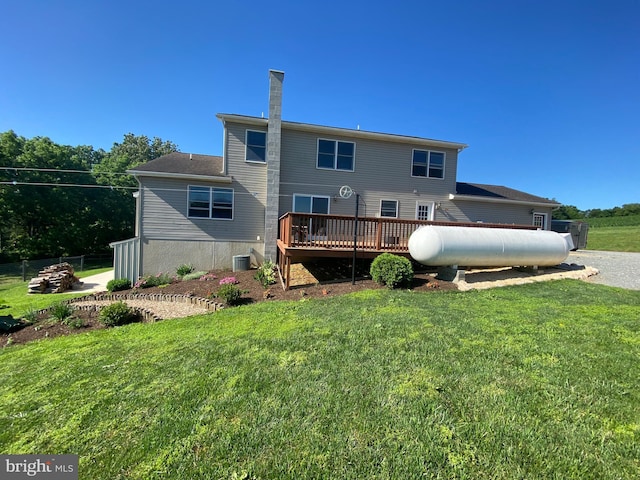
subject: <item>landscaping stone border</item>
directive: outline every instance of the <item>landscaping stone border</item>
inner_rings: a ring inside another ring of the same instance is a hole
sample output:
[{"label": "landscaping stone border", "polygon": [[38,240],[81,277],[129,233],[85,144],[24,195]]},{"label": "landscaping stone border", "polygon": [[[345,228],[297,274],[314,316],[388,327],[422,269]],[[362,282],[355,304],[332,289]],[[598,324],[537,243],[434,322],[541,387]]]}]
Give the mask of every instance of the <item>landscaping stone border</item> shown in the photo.
[{"label": "landscaping stone border", "polygon": [[[61,301],[65,304],[71,304],[83,302],[99,301],[103,302],[105,301],[114,302],[132,300],[155,302],[184,303],[200,307],[210,312],[222,310],[225,306],[224,305],[208,299],[200,297],[177,294],[109,294],[100,293]],[[139,313],[145,322],[154,322],[164,319],[152,311],[145,308],[134,306],[132,309]],[[87,311],[94,311],[99,312],[104,306],[96,304],[94,305],[80,305],[76,307],[80,310]],[[43,313],[50,311],[51,307],[38,312]]]}]

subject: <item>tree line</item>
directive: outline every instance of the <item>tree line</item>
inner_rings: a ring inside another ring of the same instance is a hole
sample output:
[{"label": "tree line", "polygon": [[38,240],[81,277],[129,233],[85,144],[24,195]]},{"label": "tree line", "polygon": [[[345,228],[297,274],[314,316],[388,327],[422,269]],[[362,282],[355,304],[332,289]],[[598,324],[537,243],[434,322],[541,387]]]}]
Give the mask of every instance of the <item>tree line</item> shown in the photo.
[{"label": "tree line", "polygon": [[640,203],[632,203],[628,204],[625,204],[620,207],[614,207],[610,209],[596,209],[580,210],[576,207],[572,205],[563,205],[553,210],[552,218],[560,220],[587,220],[591,218],[616,217],[623,217],[627,216],[640,215]]},{"label": "tree line", "polygon": [[109,151],[84,145],[78,146],[59,145],[46,137],[25,138],[10,130],[0,134],[0,263],[12,262],[27,258],[43,258],[109,252],[109,243],[133,237],[135,225],[135,201],[132,195],[138,187],[136,180],[124,172],[138,165],[178,149],[174,143],[155,137],[151,139],[143,135],[125,134],[122,143],[115,142]]}]

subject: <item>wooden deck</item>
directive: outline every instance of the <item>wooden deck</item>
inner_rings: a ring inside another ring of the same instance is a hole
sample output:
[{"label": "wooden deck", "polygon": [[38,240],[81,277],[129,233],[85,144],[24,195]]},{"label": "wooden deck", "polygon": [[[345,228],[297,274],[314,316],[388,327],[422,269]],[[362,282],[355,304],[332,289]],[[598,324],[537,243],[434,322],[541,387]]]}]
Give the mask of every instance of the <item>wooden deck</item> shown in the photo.
[{"label": "wooden deck", "polygon": [[521,229],[537,229],[529,225],[445,222],[363,217],[357,218],[357,233],[355,217],[351,216],[298,213],[287,213],[279,219],[279,230],[278,247],[279,253],[278,264],[285,288],[290,288],[290,264],[321,257],[339,257],[348,258],[352,256],[354,251],[354,238],[358,258],[373,258],[382,253],[388,252],[409,257],[408,242],[410,235],[420,226],[433,225]]}]

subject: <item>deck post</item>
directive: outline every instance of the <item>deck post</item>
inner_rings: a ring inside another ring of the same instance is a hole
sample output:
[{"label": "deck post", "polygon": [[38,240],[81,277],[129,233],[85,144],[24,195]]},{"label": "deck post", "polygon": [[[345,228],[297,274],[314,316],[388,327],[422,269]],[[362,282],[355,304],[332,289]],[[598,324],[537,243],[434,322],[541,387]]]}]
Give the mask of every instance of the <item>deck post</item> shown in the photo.
[{"label": "deck post", "polygon": [[286,285],[285,290],[289,290],[290,286],[290,273],[291,257],[287,256],[285,257],[286,271],[286,282],[285,280]]},{"label": "deck post", "polygon": [[376,224],[376,243],[375,247],[377,251],[381,249],[382,241],[382,218],[378,218]]}]

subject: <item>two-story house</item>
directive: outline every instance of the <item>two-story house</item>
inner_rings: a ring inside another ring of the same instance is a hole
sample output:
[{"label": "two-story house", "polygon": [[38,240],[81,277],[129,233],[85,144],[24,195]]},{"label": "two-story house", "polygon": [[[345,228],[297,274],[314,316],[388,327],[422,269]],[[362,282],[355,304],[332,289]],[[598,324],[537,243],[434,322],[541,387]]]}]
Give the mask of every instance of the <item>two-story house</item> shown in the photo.
[{"label": "two-story house", "polygon": [[[166,155],[130,170],[140,183],[137,198],[136,239],[114,243],[116,277],[136,278],[140,275],[174,271],[179,264],[190,263],[200,270],[230,268],[235,255],[250,255],[253,263],[259,264],[266,259],[337,256],[352,249],[354,238],[361,249],[373,255],[389,250],[405,254],[408,235],[422,222],[435,222],[528,225],[548,230],[552,210],[557,202],[505,187],[457,182],[458,154],[468,145],[455,142],[285,121],[281,119],[283,72],[270,70],[269,118],[218,113],[224,131],[223,156],[176,153]],[[354,228],[356,198],[358,202],[359,228]],[[349,198],[344,194],[346,189],[356,193]]]}]

